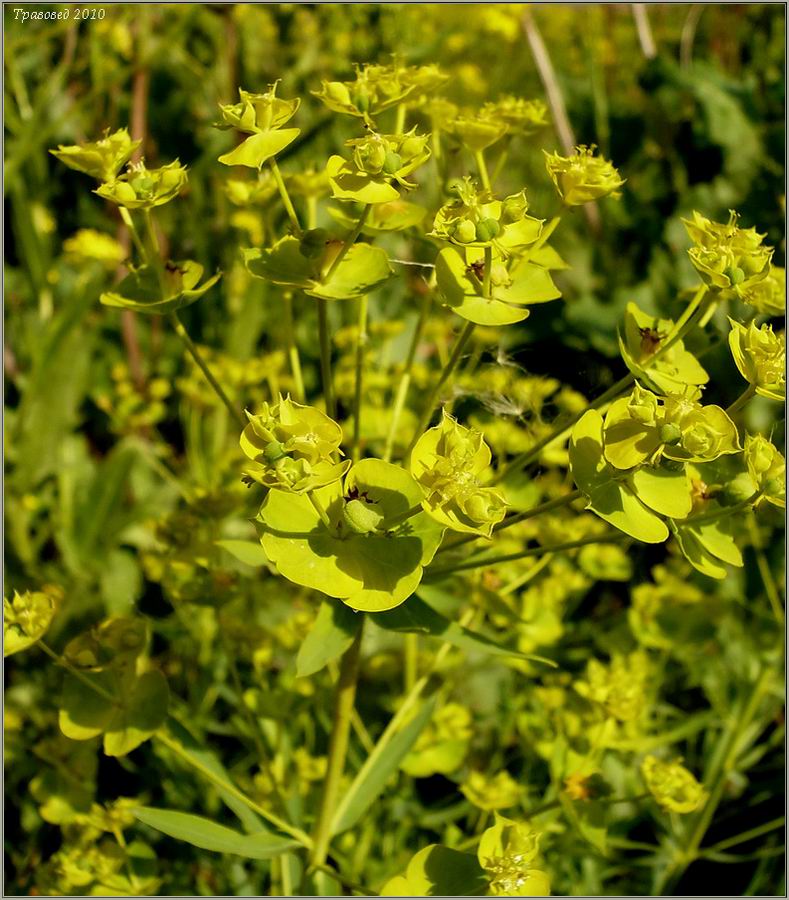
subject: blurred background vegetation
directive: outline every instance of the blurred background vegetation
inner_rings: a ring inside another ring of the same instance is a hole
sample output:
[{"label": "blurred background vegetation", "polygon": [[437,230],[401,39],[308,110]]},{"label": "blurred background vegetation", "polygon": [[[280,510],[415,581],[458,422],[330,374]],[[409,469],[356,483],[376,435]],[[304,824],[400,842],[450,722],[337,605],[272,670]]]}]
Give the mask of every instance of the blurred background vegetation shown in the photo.
[{"label": "blurred background vegetation", "polygon": [[[558,378],[591,398],[622,374],[615,334],[627,301],[676,317],[683,292],[698,282],[685,254],[688,243],[680,218],[695,209],[720,222],[734,208],[776,248],[774,264],[785,265],[784,5],[648,4],[637,19],[630,5],[211,5],[103,5],[104,17],[74,21],[74,5],[29,5],[25,9],[71,9],[69,21],[24,23],[5,5],[5,196],[6,586],[20,590],[50,581],[64,587],[69,601],[56,626],[64,637],[103,615],[139,610],[158,619],[155,649],[170,647],[170,674],[196,709],[208,710],[207,691],[231,708],[227,657],[210,652],[217,639],[216,620],[204,608],[188,623],[172,618],[171,596],[199,597],[201,578],[217,588],[217,567],[195,570],[197,551],[191,546],[183,571],[162,575],[150,524],[177,509],[186,483],[199,519],[178,525],[211,547],[216,520],[247,500],[237,478],[233,429],[185,358],[175,338],[156,322],[98,306],[98,295],[116,278],[127,239],[116,210],[92,194],[89,179],[58,164],[47,149],[99,137],[104,130],[128,126],[152,167],[178,158],[189,167],[189,189],[159,215],[172,258],[193,258],[225,277],[184,319],[237,399],[249,405],[287,382],[275,288],[248,277],[240,261],[241,247],[261,245],[284,226],[271,207],[238,202],[216,157],[230,146],[228,135],[213,128],[219,102],[235,101],[238,85],[257,92],[281,78],[280,96],[304,98],[297,122],[303,135],[279,157],[285,174],[318,166],[351,135],[348,122],[329,114],[310,94],[323,78],[351,78],[353,64],[401,56],[409,63],[438,63],[450,76],[445,95],[470,110],[501,94],[546,98],[525,25],[538,32],[550,58],[575,143],[596,144],[627,180],[620,202],[606,201],[595,224],[577,212],[564,218],[553,242],[572,268],[560,274],[562,307],[508,329],[506,352],[531,374]],[[29,797],[28,785],[42,765],[37,756],[13,752],[7,775],[8,891],[26,893],[36,884],[35,868],[59,847],[59,831]],[[512,192],[526,185],[532,213],[545,219],[559,211],[538,147],[562,150],[559,136],[550,131],[538,140],[516,138],[497,178],[498,184]],[[39,704],[54,682],[39,674],[40,658],[8,664],[10,728],[23,735],[19,747],[33,746],[52,726],[52,712]],[[166,891],[237,892],[249,887],[242,872],[210,873],[193,854],[173,864]],[[402,344],[385,331],[384,321],[412,318],[421,282],[400,278],[371,307],[384,346],[402,354]],[[763,864],[717,869],[712,893],[777,892],[780,857]],[[742,387],[724,341],[704,359],[713,379],[705,402],[730,401]],[[141,791],[141,763],[100,758],[97,796]],[[302,309],[296,323],[310,391],[318,386],[314,312]],[[747,426],[782,441],[775,405],[757,398],[747,411]],[[781,796],[780,755],[776,744],[760,790]],[[420,179],[422,203],[436,209],[440,191],[427,167]],[[103,255],[81,237],[80,228],[108,235]],[[700,865],[685,890],[707,893],[706,870]],[[470,161],[459,152],[448,160],[448,175],[467,171]],[[774,571],[781,571],[781,547],[774,543],[765,549]],[[250,604],[261,595],[248,578],[240,600]],[[340,355],[344,310],[334,309]],[[587,872],[577,889],[593,891],[597,884]],[[417,258],[432,261],[435,249],[427,243]],[[501,351],[494,344],[482,349],[493,362]],[[273,598],[266,614],[285,619]],[[638,876],[629,871],[626,891],[639,886]],[[758,578],[750,565],[742,591]],[[170,784],[152,790],[188,791]]]}]

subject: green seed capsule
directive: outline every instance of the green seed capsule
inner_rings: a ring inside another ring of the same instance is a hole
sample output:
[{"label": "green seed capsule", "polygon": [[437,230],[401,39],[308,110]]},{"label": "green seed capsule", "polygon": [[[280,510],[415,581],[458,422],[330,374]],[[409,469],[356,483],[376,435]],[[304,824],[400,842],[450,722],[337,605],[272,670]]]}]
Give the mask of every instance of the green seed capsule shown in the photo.
[{"label": "green seed capsule", "polygon": [[342,515],[344,524],[355,534],[368,534],[374,531],[380,525],[384,518],[382,514],[372,505],[358,499],[347,501],[343,509]]},{"label": "green seed capsule", "polygon": [[680,428],[675,423],[666,423],[661,426],[659,434],[661,442],[670,445],[675,445],[680,442],[682,435]]},{"label": "green seed capsule", "polygon": [[423,152],[426,142],[424,137],[413,137],[405,139],[400,148],[400,153],[404,158],[409,159],[414,157]]},{"label": "green seed capsule", "polygon": [[470,243],[474,241],[476,236],[476,229],[474,223],[469,220],[462,220],[456,227],[454,233],[454,238],[461,243]]},{"label": "green seed capsule", "polygon": [[402,168],[403,165],[401,156],[397,152],[389,150],[386,154],[384,160],[382,169],[385,174],[389,175],[393,175]]},{"label": "green seed capsule", "polygon": [[727,274],[732,285],[740,285],[745,279],[745,274],[742,268],[736,266],[732,266],[727,270]]},{"label": "green seed capsule", "polygon": [[476,228],[476,240],[483,242],[489,241],[498,235],[500,228],[498,221],[492,218],[486,218],[477,223]]}]

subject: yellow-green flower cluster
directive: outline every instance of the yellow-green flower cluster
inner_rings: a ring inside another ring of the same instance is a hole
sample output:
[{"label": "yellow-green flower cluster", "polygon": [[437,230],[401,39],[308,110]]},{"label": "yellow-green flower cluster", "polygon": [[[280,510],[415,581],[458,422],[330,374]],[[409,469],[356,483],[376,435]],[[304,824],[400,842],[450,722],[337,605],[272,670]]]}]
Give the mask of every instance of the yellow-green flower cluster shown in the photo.
[{"label": "yellow-green flower cluster", "polygon": [[594,155],[595,147],[581,145],[576,148],[574,154],[564,157],[556,153],[550,154],[544,151],[546,159],[546,169],[564,203],[569,206],[581,205],[610,195],[617,198],[619,189],[624,183],[617,170],[610,161]]},{"label": "yellow-green flower cluster", "polygon": [[259,169],[262,164],[288,146],[301,133],[299,128],[282,128],[295,114],[300,104],[300,99],[284,100],[276,96],[277,83],[275,81],[265,93],[251,93],[239,88],[239,102],[234,104],[219,104],[223,122],[216,126],[225,129],[232,128],[249,135],[244,141],[231,151],[219,157],[219,162],[228,165],[241,165]]},{"label": "yellow-green flower cluster", "polygon": [[733,358],[743,378],[751,384],[759,395],[775,400],[781,401],[785,400],[785,373],[786,363],[785,332],[774,333],[771,325],[766,324],[759,327],[753,320],[746,327],[730,318],[731,329],[728,339]]},{"label": "yellow-green flower cluster", "polygon": [[478,860],[489,879],[491,895],[501,897],[531,897],[548,896],[550,892],[550,878],[538,865],[540,833],[528,824],[496,815],[496,823],[482,834],[478,850]]},{"label": "yellow-green flower cluster", "polygon": [[263,403],[260,414],[254,415],[247,413],[249,423],[242,432],[240,443],[243,451],[250,461],[243,470],[248,481],[255,481],[267,487],[298,493],[314,490],[339,480],[348,470],[351,461],[337,462],[342,435],[341,427],[318,409],[296,403],[289,398],[280,398],[277,404]]},{"label": "yellow-green flower cluster", "polygon": [[748,303],[755,287],[768,277],[773,252],[772,248],[761,245],[765,235],[757,233],[755,228],[744,229],[737,226],[737,213],[731,210],[728,223],[717,223],[694,211],[692,219],[682,221],[694,245],[689,251],[690,260],[701,276],[710,287],[719,291],[732,292],[741,299]]},{"label": "yellow-green flower cluster", "polygon": [[396,62],[390,65],[369,64],[357,68],[355,81],[322,81],[321,90],[311,92],[331,110],[362,118],[369,122],[371,117],[410,98],[431,92],[446,81],[448,77],[435,65],[407,66]]},{"label": "yellow-green flower cluster", "polygon": [[699,809],[706,800],[706,792],[690,771],[681,765],[681,761],[664,762],[649,754],[642,763],[641,772],[647,787],[660,806],[671,812],[686,814]]},{"label": "yellow-green flower cluster", "polygon": [[736,427],[724,410],[716,405],[702,406],[698,401],[699,390],[690,387],[684,395],[661,398],[637,385],[630,396],[614,401],[606,415],[603,434],[605,459],[615,468],[628,469],[649,462],[658,462],[661,456],[681,462],[709,462],[724,454],[737,453],[740,449]]},{"label": "yellow-green flower cluster", "polygon": [[60,145],[57,150],[49,151],[67,166],[104,182],[111,182],[140,145],[141,141],[131,139],[125,127],[111,134],[107,131],[100,140],[79,145]]},{"label": "yellow-green flower cluster", "polygon": [[746,435],[744,451],[744,456],[748,474],[752,480],[754,491],[760,491],[763,498],[774,505],[785,508],[785,492],[786,470],[784,457],[772,443],[761,435]]},{"label": "yellow-green flower cluster", "polygon": [[471,803],[479,809],[486,811],[492,811],[510,808],[518,804],[522,793],[520,786],[509,774],[506,770],[502,770],[492,777],[488,777],[483,771],[471,771],[466,780],[461,786],[461,791]]},{"label": "yellow-green flower cluster", "polygon": [[187,180],[186,168],[180,165],[178,160],[156,169],[148,169],[142,160],[131,165],[126,174],[100,185],[96,192],[100,196],[128,209],[149,209],[165,204],[177,196],[186,184]]},{"label": "yellow-green flower cluster", "polygon": [[502,520],[506,512],[506,501],[495,489],[481,486],[480,478],[490,465],[491,453],[481,433],[462,426],[452,417],[444,413],[440,424],[425,432],[414,447],[410,460],[410,472],[424,492],[423,508],[436,521],[456,531],[489,536],[495,524]]},{"label": "yellow-green flower cluster", "polygon": [[772,316],[784,316],[786,312],[786,275],[785,268],[771,265],[766,277],[752,284],[746,295],[743,299],[759,313]]},{"label": "yellow-green flower cluster", "polygon": [[525,190],[507,197],[502,201],[496,200],[489,190],[478,190],[472,179],[465,177],[454,185],[455,198],[440,208],[435,217],[432,235],[459,245],[481,247],[493,244],[502,256],[506,256],[509,248],[524,247],[537,240],[542,230],[542,221],[527,215],[528,205]]},{"label": "yellow-green flower cluster", "polygon": [[627,655],[615,654],[608,666],[595,659],[589,661],[584,679],[575,682],[574,687],[579,694],[589,700],[601,705],[607,714],[622,722],[632,721],[638,718],[645,709],[650,671],[648,657],[639,650]]},{"label": "yellow-green flower cluster", "polygon": [[427,146],[428,136],[419,134],[413,129],[406,134],[386,135],[373,132],[363,138],[348,140],[345,145],[351,150],[351,158],[347,160],[337,155],[330,157],[325,168],[334,199],[356,201],[366,204],[384,203],[398,199],[399,191],[393,182],[407,190],[416,186],[405,179],[429,158],[430,152]]},{"label": "yellow-green flower cluster", "polygon": [[3,604],[3,633],[4,657],[21,651],[33,645],[45,634],[63,598],[62,589],[48,584],[39,591],[26,591],[21,594],[15,592],[12,601],[4,597]]}]

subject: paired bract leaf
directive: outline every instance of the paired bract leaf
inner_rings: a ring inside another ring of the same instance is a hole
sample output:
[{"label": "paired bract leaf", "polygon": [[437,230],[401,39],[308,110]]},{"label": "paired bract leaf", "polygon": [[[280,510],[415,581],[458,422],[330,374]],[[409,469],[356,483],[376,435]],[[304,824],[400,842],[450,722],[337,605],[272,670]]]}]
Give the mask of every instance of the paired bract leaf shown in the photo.
[{"label": "paired bract leaf", "polygon": [[60,707],[59,724],[64,735],[74,740],[85,740],[103,734],[104,752],[111,756],[121,756],[130,752],[153,735],[166,720],[169,698],[167,681],[159,671],[148,671],[138,675],[125,670],[121,672],[111,670],[85,676],[111,695],[113,700],[99,694],[73,675],[66,675]]},{"label": "paired bract leaf", "polygon": [[506,325],[524,320],[530,314],[527,305],[546,302],[560,297],[562,293],[555,287],[548,270],[526,259],[515,261],[508,270],[503,262],[494,262],[491,278],[491,297],[483,297],[482,273],[478,276],[472,263],[467,261],[463,252],[453,248],[444,248],[436,259],[436,274],[438,291],[444,302],[464,319],[482,325]]},{"label": "paired bract leaf", "polygon": [[[674,328],[674,322],[669,319],[661,319],[644,312],[632,301],[626,308],[624,326],[624,335],[619,335],[620,352],[627,367],[644,386],[661,394],[681,393],[686,385],[702,385],[708,382],[709,376],[692,353],[685,349],[683,342],[679,340],[666,351],[662,351],[663,343]],[[651,361],[659,351],[660,356],[655,362]]]},{"label": "paired bract leaf", "polygon": [[479,896],[487,891],[488,882],[484,872],[475,856],[457,851],[434,843],[421,850],[412,858],[404,874],[391,879],[382,888],[380,897]]},{"label": "paired bract leaf", "polygon": [[190,305],[200,299],[222,277],[219,272],[199,285],[203,272],[203,266],[191,260],[168,264],[160,277],[154,267],[146,265],[134,270],[122,280],[115,290],[102,293],[99,301],[106,306],[128,309],[148,314],[164,315]]},{"label": "paired bract leaf", "polygon": [[397,606],[413,593],[421,580],[423,568],[433,557],[443,535],[443,528],[424,513],[419,513],[387,530],[355,534],[344,515],[345,507],[360,497],[385,521],[396,519],[421,502],[422,494],[414,479],[401,467],[368,458],[352,467],[345,479],[344,487],[337,483],[315,491],[315,496],[326,511],[332,525],[331,531],[325,527],[309,498],[272,490],[264,502],[257,520],[261,523],[261,540],[264,550],[279,572],[290,581],[341,599],[352,608],[367,611],[382,611]]},{"label": "paired bract leaf", "polygon": [[720,580],[727,576],[726,564],[741,568],[743,564],[742,555],[734,540],[732,518],[724,516],[710,521],[702,521],[695,523],[672,522],[672,531],[685,558],[701,573]]},{"label": "paired bract leaf", "polygon": [[649,543],[660,543],[668,537],[668,529],[663,520],[640,501],[625,476],[614,469],[607,463],[603,451],[603,419],[596,410],[588,410],[574,427],[569,447],[570,466],[576,484],[589,500],[588,508],[620,530],[639,540]]},{"label": "paired bract leaf", "polygon": [[311,296],[333,300],[350,299],[369,293],[390,278],[393,274],[386,252],[381,249],[365,243],[356,243],[347,253],[328,280],[321,280],[320,261],[307,258],[302,254],[299,240],[290,236],[282,239],[269,249],[249,249],[244,252],[245,263],[251,274],[277,284],[298,287]]}]

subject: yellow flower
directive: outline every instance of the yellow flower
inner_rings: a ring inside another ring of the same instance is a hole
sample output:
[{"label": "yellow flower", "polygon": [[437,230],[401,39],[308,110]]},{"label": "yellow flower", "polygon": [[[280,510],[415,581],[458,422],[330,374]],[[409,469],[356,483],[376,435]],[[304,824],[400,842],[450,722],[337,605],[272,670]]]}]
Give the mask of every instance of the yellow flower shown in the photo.
[{"label": "yellow flower", "polygon": [[496,814],[495,824],[484,832],[480,840],[477,856],[490,881],[490,891],[493,896],[514,897],[546,896],[550,894],[550,880],[547,874],[535,865],[539,851],[540,833],[529,824],[515,821]]},{"label": "yellow flower", "polygon": [[768,398],[781,401],[785,400],[785,332],[774,333],[771,326],[766,324],[759,327],[752,320],[747,327],[729,318],[731,329],[729,336],[729,343],[734,360],[743,378],[755,387],[757,394]]},{"label": "yellow flower", "polygon": [[664,762],[649,754],[642,763],[641,772],[647,787],[661,807],[669,811],[683,814],[693,812],[702,806],[707,796],[703,788],[690,771],[681,765],[681,761]]},{"label": "yellow flower", "polygon": [[441,424],[425,432],[414,447],[410,461],[410,472],[425,493],[423,508],[435,520],[457,531],[490,536],[494,525],[502,520],[506,512],[506,501],[496,490],[480,486],[480,478],[490,465],[491,453],[481,433],[463,426],[444,412]]},{"label": "yellow flower", "polygon": [[110,182],[114,180],[120,170],[131,157],[140,144],[140,140],[133,141],[125,128],[110,134],[106,131],[102,138],[96,142],[65,146],[61,144],[58,149],[49,151],[68,167],[89,175],[101,181]]},{"label": "yellow flower", "polygon": [[728,223],[715,223],[694,210],[692,220],[682,220],[694,245],[688,252],[692,263],[707,284],[717,290],[731,292],[747,302],[757,284],[768,277],[773,250],[761,244],[765,235],[757,233],[755,229],[743,229],[737,226],[737,213],[731,209]]},{"label": "yellow flower", "polygon": [[481,810],[491,811],[510,808],[519,802],[521,794],[521,788],[507,772],[503,770],[493,777],[489,778],[483,773],[478,771],[472,771],[465,782],[461,787],[461,791],[471,803]]},{"label": "yellow flower", "polygon": [[776,506],[785,507],[785,462],[784,458],[774,445],[761,435],[746,435],[744,453],[747,469],[755,488],[762,491],[762,497]]},{"label": "yellow flower", "polygon": [[550,154],[544,151],[546,159],[546,168],[562,200],[569,206],[581,205],[609,195],[619,197],[618,190],[624,183],[613,164],[601,157],[594,156],[594,146],[589,147],[581,145],[577,147],[574,154],[568,157],[563,157],[556,153]]}]

